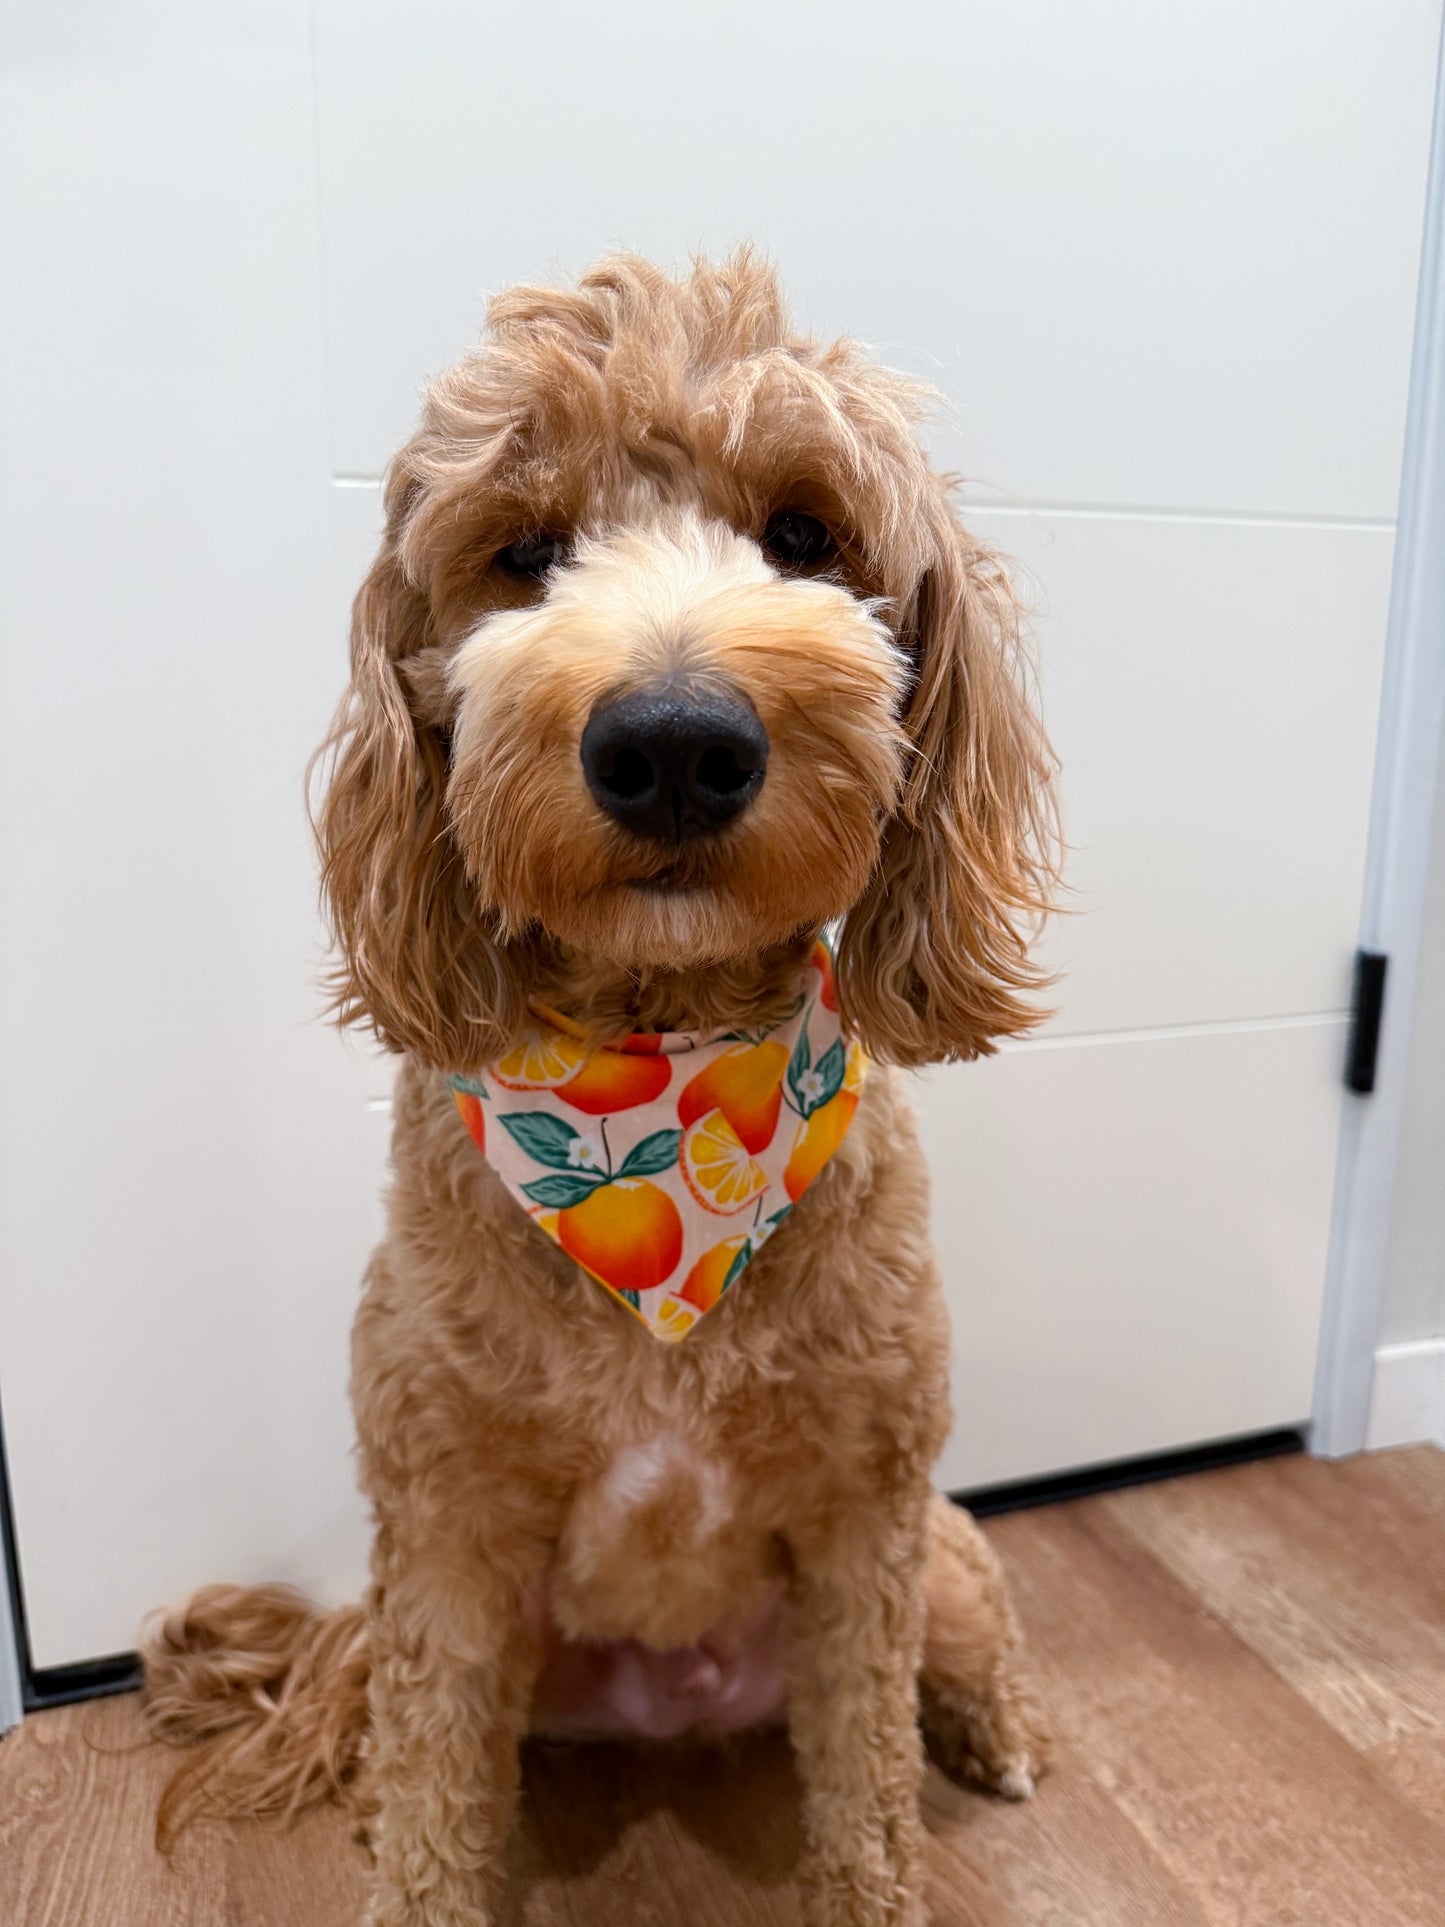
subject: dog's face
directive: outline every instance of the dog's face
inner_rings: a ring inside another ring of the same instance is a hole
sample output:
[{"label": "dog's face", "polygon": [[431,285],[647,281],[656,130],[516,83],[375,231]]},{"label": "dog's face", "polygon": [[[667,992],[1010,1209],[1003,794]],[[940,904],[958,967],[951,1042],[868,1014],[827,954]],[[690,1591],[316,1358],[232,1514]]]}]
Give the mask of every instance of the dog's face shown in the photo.
[{"label": "dog's face", "polygon": [[740,967],[847,912],[839,975],[848,1016],[880,1054],[911,1062],[974,1053],[1033,1018],[1017,995],[1030,982],[1021,923],[1041,906],[1047,865],[1046,749],[1014,675],[1012,605],[1002,573],[959,529],[914,434],[919,392],[845,343],[822,347],[791,332],[770,273],[747,256],[676,283],[631,258],[602,265],[571,291],[520,289],[492,304],[489,341],[432,386],[420,430],[392,468],[384,549],[356,604],[352,690],[333,737],[338,756],[320,826],[328,897],[343,952],[342,1010],[451,1070],[483,1061],[518,1023],[538,957],[576,955],[639,980]]},{"label": "dog's face", "polygon": [[794,512],[770,531],[742,532],[704,501],[668,503],[666,489],[641,481],[611,510],[596,498],[528,608],[484,615],[454,655],[448,681],[455,701],[449,811],[474,886],[510,934],[537,924],[555,937],[626,969],[686,969],[755,954],[844,911],[861,895],[877,858],[879,835],[903,780],[904,742],[897,718],[906,669],[893,635],[868,602],[845,585],[779,562],[787,530],[831,554],[824,523]]}]

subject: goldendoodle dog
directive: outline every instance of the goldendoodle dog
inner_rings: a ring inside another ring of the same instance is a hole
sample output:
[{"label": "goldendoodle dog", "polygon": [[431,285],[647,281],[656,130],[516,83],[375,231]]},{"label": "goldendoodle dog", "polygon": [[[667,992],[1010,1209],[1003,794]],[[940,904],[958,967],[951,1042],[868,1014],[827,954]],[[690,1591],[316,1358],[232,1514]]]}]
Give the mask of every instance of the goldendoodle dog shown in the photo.
[{"label": "goldendoodle dog", "polygon": [[1030,1793],[1045,1743],[1001,1573],[971,1518],[931,1492],[930,1469],[948,1428],[946,1314],[929,1235],[926,1167],[895,1067],[974,1057],[1037,1019],[1028,944],[1054,879],[1050,754],[1026,694],[1012,593],[997,559],[964,531],[915,434],[926,395],[847,341],[822,344],[792,328],[770,269],[749,252],[674,280],[635,257],[606,260],[571,289],[520,287],[493,301],[484,343],[429,387],[420,426],[390,469],[383,546],[354,606],[350,687],[329,742],[318,830],[342,1021],[367,1025],[397,1057],[390,1219],[354,1325],[353,1392],[362,1478],[376,1518],[366,1606],[322,1617],[282,1590],[207,1589],[158,1627],[147,1650],[151,1721],[169,1739],[210,1743],[172,1786],[162,1830],[204,1807],[274,1812],[358,1776],[373,1852],[371,1927],[474,1927],[493,1918],[527,1733],[710,1733],[785,1718],[804,1790],[804,1912],[814,1927],[920,1924],[920,1720],[943,1765],[1015,1798]]}]

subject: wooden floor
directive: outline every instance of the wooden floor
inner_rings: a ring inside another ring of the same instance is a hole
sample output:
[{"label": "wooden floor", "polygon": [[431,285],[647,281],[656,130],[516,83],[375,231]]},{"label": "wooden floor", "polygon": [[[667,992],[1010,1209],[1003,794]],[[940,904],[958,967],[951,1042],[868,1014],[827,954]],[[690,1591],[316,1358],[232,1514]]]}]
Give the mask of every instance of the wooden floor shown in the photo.
[{"label": "wooden floor", "polygon": [[[1032,1803],[1013,1807],[959,1790],[931,1772],[926,1795],[932,1904],[941,1927],[1436,1927],[1445,1922],[1445,1453],[1422,1447],[1331,1467],[1296,1457],[999,1518],[988,1527],[1009,1566],[1063,1739],[1056,1767]],[[359,1917],[362,1863],[340,1814],[314,1814],[288,1832],[211,1828],[187,1839],[170,1869],[150,1849],[150,1817],[166,1757],[142,1745],[133,1698],[40,1715],[0,1746],[0,1923],[25,1927],[352,1927]],[[784,1743],[759,1738],[731,1758],[634,1755],[618,1748],[539,1752],[528,1764],[526,1822],[518,1842],[514,1918],[535,1927],[713,1927],[796,1922],[797,1796]]]}]

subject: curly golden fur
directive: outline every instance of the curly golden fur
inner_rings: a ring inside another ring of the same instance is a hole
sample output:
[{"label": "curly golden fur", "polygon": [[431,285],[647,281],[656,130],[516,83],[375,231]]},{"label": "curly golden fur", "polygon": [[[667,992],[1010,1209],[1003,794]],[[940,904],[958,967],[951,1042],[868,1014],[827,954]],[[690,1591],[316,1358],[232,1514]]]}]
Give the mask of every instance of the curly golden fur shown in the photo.
[{"label": "curly golden fur", "polygon": [[[375,1854],[371,1927],[470,1927],[492,1917],[526,1730],[547,1724],[580,1656],[626,1641],[641,1667],[703,1645],[723,1663],[776,1635],[806,1803],[808,1920],[817,1927],[919,1923],[919,1709],[945,1762],[1015,1796],[1029,1791],[1045,1745],[999,1569],[968,1515],[931,1496],[928,1472],[947,1431],[946,1329],[920,1154],[895,1075],[875,1069],[842,1146],[737,1287],[682,1345],[657,1344],[526,1219],[459,1125],[445,1074],[478,1071],[516,1043],[538,998],[606,1039],[632,1028],[757,1027],[786,1010],[819,927],[843,917],[837,981],[845,1022],[883,1066],[973,1057],[1037,1020],[1028,943],[1054,877],[1050,754],[1029,701],[1006,573],[962,528],[915,435],[926,395],[848,342],[821,344],[792,329],[770,269],[746,252],[675,280],[631,256],[605,261],[571,289],[521,287],[493,302],[484,343],[430,387],[419,429],[392,465],[383,547],[355,605],[351,685],[329,741],[318,835],[337,954],[336,1009],[399,1053],[390,1220],[355,1325],[352,1382],[363,1480],[375,1512],[372,1588],[364,1611],[321,1617],[287,1594],[211,1588],[165,1620],[147,1649],[151,1719],[163,1737],[209,1742],[173,1785],[163,1830],[204,1809],[285,1811],[361,1776]],[[766,778],[751,805],[714,833],[668,844],[642,840],[597,807],[579,764],[580,734],[597,705],[664,679],[689,691],[740,691],[770,742]],[[834,542],[823,560],[791,570],[764,543],[780,510],[817,518]],[[558,564],[535,579],[508,566],[509,544],[540,533],[558,538]]]}]

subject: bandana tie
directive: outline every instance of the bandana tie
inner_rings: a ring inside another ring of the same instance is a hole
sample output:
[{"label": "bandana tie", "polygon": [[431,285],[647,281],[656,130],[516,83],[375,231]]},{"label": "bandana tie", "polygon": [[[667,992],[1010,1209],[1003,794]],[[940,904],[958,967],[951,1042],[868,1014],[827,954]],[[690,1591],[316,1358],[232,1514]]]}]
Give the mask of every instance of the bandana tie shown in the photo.
[{"label": "bandana tie", "polygon": [[534,1004],[535,1025],[516,1048],[476,1078],[451,1077],[456,1106],[472,1137],[514,1197],[550,1237],[663,1341],[679,1341],[719,1301],[838,1148],[852,1121],[867,1066],[863,1047],[842,1037],[828,946],[816,943],[795,1010],[761,1032],[635,1033],[614,1044],[592,1049],[572,1021]]}]

